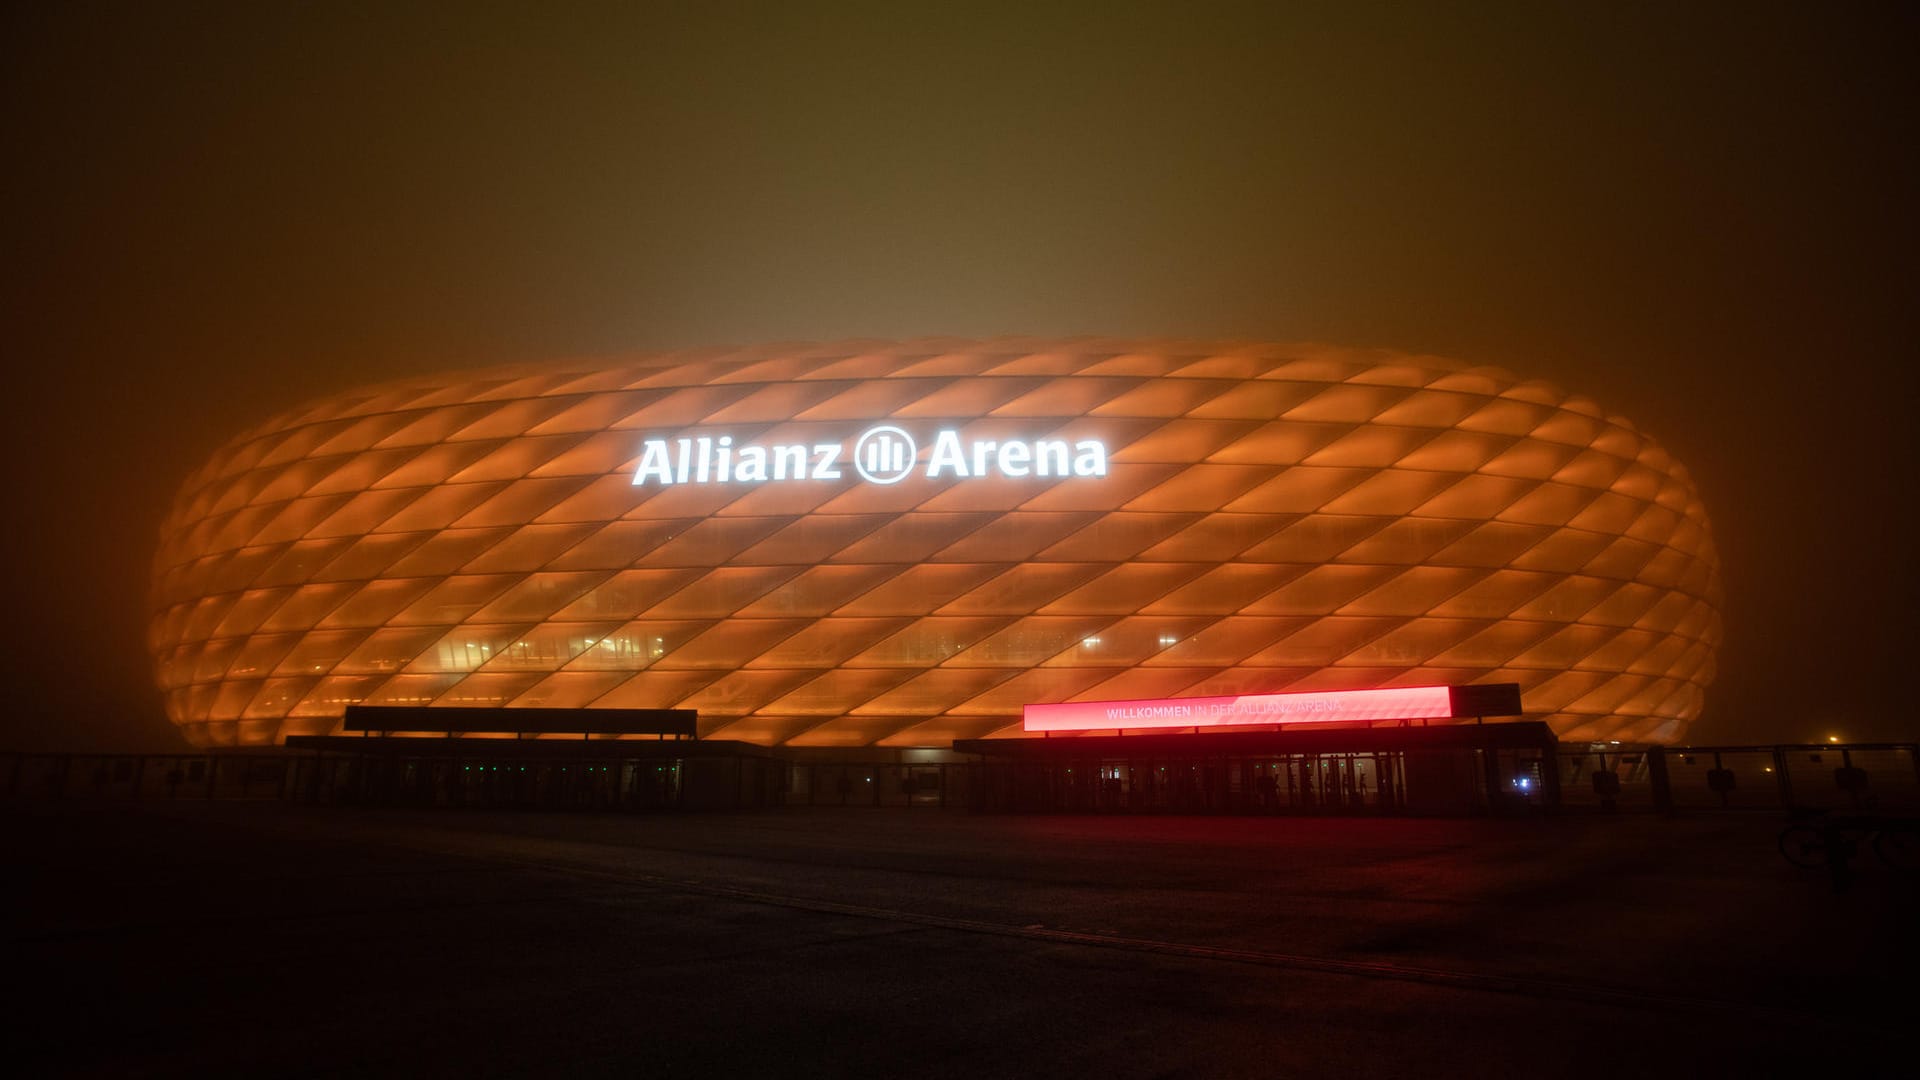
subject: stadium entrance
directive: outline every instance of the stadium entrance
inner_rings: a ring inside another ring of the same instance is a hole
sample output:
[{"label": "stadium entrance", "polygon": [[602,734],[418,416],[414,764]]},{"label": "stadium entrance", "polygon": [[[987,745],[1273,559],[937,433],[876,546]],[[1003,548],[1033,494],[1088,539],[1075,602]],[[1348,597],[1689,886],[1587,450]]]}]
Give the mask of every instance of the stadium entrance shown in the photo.
[{"label": "stadium entrance", "polygon": [[968,776],[967,806],[980,811],[1021,812],[1507,814],[1558,805],[1557,740],[1546,723],[1525,722],[1223,733],[966,740],[955,743],[954,750],[978,757]]}]

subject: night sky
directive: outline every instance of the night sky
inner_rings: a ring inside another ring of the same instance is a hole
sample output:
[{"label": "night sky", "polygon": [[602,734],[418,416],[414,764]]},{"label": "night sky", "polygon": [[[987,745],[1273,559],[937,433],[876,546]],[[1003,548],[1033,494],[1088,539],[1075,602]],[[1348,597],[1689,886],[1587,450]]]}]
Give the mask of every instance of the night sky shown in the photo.
[{"label": "night sky", "polygon": [[1694,742],[1920,736],[1902,681],[1912,652],[1916,317],[1916,8],[1892,4],[964,4],[530,5],[480,15],[469,5],[18,3],[0,13],[0,95],[6,214],[0,302],[8,387],[6,681],[0,748],[174,747],[144,647],[148,569],[160,516],[185,475],[231,435],[299,401],[376,379],[452,367],[688,346],[863,337],[1097,334],[1318,341],[1436,353],[1557,381],[1636,421],[1689,465],[1710,510],[1725,568],[1727,640]]}]

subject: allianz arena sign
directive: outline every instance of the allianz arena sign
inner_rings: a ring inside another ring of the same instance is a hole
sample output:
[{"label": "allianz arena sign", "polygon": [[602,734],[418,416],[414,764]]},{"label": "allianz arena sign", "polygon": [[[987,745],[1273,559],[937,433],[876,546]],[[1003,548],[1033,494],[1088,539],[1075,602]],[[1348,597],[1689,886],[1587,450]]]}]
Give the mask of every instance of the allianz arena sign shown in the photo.
[{"label": "allianz arena sign", "polygon": [[851,439],[838,442],[775,444],[739,443],[727,434],[644,439],[632,485],[759,483],[806,480],[840,480],[850,474],[870,484],[896,484],[919,472],[925,479],[1105,477],[1109,471],[1106,443],[1092,439],[964,439],[953,429],[934,432],[923,468],[916,438],[902,427],[885,424],[872,426]]}]

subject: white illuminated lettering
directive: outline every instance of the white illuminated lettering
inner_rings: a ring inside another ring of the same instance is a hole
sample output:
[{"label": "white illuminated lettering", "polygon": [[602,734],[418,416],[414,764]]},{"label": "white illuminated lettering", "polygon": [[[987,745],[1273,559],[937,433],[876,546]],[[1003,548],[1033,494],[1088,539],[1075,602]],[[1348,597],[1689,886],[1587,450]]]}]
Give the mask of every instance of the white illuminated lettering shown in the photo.
[{"label": "white illuminated lettering", "polygon": [[668,451],[666,441],[658,439],[648,439],[643,444],[643,452],[638,466],[632,480],[633,485],[642,485],[651,477],[655,478],[659,484],[671,484],[673,480],[670,472]]},{"label": "white illuminated lettering", "polygon": [[930,455],[927,473],[927,478],[938,478],[943,467],[951,468],[957,477],[966,477],[970,475],[965,462],[965,456],[956,431],[944,430],[937,433],[932,451]]},{"label": "white illuminated lettering", "polygon": [[1073,464],[1073,471],[1076,476],[1089,477],[1098,477],[1107,475],[1107,462],[1104,444],[1095,440],[1082,440],[1075,444],[1076,455]]},{"label": "white illuminated lettering", "polygon": [[1036,472],[1038,476],[1065,476],[1069,474],[1069,449],[1065,440],[1041,440],[1035,444]]},{"label": "white illuminated lettering", "polygon": [[765,447],[757,446],[748,446],[740,449],[738,466],[736,470],[736,478],[742,482],[764,482],[768,477],[767,469],[768,453]]},{"label": "white illuminated lettering", "polygon": [[[912,474],[920,455],[913,434],[901,427],[882,423],[869,428],[852,441],[738,446],[731,434],[642,439],[641,454],[631,480],[633,485],[660,484],[755,483],[790,480],[841,480],[846,474],[840,462],[850,463],[855,480],[882,485],[896,484]],[[957,429],[937,431],[926,459],[925,477],[936,480],[948,476],[959,479],[999,476],[1011,479],[1067,477],[1099,478],[1109,474],[1106,444],[1091,438],[1071,443],[1061,439],[964,441]]]}]

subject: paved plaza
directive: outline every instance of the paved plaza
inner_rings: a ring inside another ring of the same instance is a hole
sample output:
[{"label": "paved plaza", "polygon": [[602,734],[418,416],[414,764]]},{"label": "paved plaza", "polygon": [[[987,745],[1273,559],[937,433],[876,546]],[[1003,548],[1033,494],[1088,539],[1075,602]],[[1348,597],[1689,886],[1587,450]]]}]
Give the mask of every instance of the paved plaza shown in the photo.
[{"label": "paved plaza", "polygon": [[1844,893],[1775,852],[1778,816],[1718,815],[1669,820],[1631,815],[1522,820],[1021,816],[868,809],[785,810],[755,814],[634,816],[359,809],[268,802],[188,802],[9,809],[3,821],[16,1034],[36,1075],[437,1074],[876,1076],[1587,1075],[1693,1075],[1803,1063],[1870,1075],[1903,1073],[1916,947],[1914,882],[1869,865]]}]

